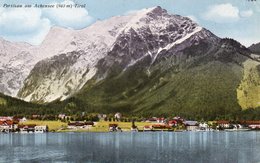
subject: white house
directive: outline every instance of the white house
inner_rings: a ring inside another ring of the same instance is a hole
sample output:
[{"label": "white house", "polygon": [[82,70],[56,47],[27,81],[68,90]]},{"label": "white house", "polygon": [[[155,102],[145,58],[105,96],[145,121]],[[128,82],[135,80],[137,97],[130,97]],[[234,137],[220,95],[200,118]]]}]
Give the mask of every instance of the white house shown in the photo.
[{"label": "white house", "polygon": [[186,125],[186,130],[189,131],[195,131],[199,129],[199,125],[197,121],[184,121],[185,127]]},{"label": "white house", "polygon": [[202,130],[208,130],[209,127],[207,123],[203,122],[205,123],[199,123],[199,128]]},{"label": "white house", "polygon": [[48,126],[46,125],[42,125],[44,126],[35,126],[35,133],[43,133],[48,131]]},{"label": "white house", "polygon": [[60,119],[65,119],[66,115],[64,114],[59,114],[58,117]]},{"label": "white house", "polygon": [[118,112],[113,116],[117,119],[120,120],[122,118],[122,114]]},{"label": "white house", "polygon": [[27,121],[26,117],[22,117],[24,118],[20,119],[20,122],[24,122]]}]

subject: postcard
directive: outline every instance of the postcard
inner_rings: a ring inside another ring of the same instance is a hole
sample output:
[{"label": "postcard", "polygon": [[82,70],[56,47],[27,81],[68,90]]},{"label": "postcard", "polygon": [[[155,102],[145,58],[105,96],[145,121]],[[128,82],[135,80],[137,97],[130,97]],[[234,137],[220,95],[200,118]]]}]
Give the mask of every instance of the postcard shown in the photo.
[{"label": "postcard", "polygon": [[217,163],[221,162],[234,163],[260,163],[260,16],[260,0],[134,0],[0,0],[0,162],[135,162]]}]

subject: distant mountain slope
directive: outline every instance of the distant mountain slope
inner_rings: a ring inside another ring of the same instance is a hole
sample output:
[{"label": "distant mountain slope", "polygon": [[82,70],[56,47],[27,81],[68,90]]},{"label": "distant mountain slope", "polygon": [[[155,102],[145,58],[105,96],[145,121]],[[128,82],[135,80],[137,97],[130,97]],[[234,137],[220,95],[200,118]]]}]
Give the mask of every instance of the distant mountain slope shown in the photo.
[{"label": "distant mountain slope", "polygon": [[254,53],[260,54],[260,43],[256,43],[258,44],[254,44],[249,47],[250,50]]},{"label": "distant mountain slope", "polygon": [[38,46],[33,46],[29,44],[25,43],[13,43],[0,38],[0,58],[1,56],[0,65],[0,92],[9,95],[13,96],[17,96],[18,90],[22,88],[24,80],[26,79],[30,72],[32,70],[36,63],[46,58],[54,56],[72,48],[69,44],[72,37],[70,30],[62,28],[53,27],[50,32],[46,37],[42,44]]}]

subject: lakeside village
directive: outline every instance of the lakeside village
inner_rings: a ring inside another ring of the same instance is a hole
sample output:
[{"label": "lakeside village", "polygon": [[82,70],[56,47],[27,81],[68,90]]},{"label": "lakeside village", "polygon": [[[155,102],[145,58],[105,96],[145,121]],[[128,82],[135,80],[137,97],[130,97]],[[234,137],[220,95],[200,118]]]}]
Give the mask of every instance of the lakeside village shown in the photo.
[{"label": "lakeside village", "polygon": [[[83,120],[79,121],[71,121],[74,120],[71,116],[66,116],[65,114],[61,114],[57,115],[57,120],[48,121],[42,120],[42,115],[32,115],[29,120],[25,117],[20,118],[8,116],[0,117],[0,132],[5,133],[43,133],[51,131],[52,132],[75,132],[79,131],[94,132],[118,132],[129,131],[134,132],[157,131],[170,131],[174,132],[191,131],[241,131],[260,130],[260,121],[245,121],[233,122],[225,120],[202,122],[189,120],[179,117],[168,118],[160,117],[161,118],[153,117],[149,118],[140,120],[130,120],[122,117],[122,114],[116,113],[113,118],[109,117],[105,114],[99,114],[94,118],[90,121]],[[47,124],[51,122],[52,123],[61,123],[62,125],[55,129]],[[41,122],[40,124],[33,122]]]}]

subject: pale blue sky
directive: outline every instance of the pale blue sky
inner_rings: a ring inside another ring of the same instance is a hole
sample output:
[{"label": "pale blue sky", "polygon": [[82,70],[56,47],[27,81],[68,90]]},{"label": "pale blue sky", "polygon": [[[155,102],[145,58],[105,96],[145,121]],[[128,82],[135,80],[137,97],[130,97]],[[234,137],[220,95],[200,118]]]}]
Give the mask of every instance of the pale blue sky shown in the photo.
[{"label": "pale blue sky", "polygon": [[[45,10],[37,9],[24,11],[15,9],[5,9],[2,7],[4,3],[11,4],[17,3],[28,4],[42,3],[43,4],[64,2],[64,0],[12,0],[0,0],[0,37],[13,41],[25,41],[34,44],[39,44],[47,33],[50,27],[54,25],[77,29],[83,28],[93,23],[97,20],[101,20],[118,15],[122,15],[128,12],[150,7],[159,6],[166,9],[170,14],[178,14],[184,16],[188,16],[194,19],[202,26],[208,29],[218,36],[221,37],[232,37],[248,47],[250,44],[260,42],[260,0],[253,1],[253,2],[246,0],[179,0],[74,0],[73,3],[85,4],[88,6],[84,9],[75,9],[71,11],[65,10],[63,11],[58,9],[54,10]],[[30,15],[33,15],[31,19]]]}]

